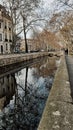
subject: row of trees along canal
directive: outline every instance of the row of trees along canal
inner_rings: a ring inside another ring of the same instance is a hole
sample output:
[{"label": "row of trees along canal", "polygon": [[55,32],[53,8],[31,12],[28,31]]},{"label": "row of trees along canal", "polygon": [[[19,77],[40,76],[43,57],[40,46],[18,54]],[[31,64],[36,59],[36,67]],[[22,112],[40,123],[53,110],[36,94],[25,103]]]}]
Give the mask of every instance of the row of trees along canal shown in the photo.
[{"label": "row of trees along canal", "polygon": [[[19,37],[18,37],[23,31],[25,42],[25,52],[28,52],[27,39],[27,34],[31,28],[34,32],[33,38],[34,36],[35,38],[35,32],[36,34],[36,39],[40,40],[39,41],[39,46],[42,46],[42,44],[46,46],[46,48],[48,44],[53,48],[55,48],[55,46],[59,47],[59,44],[55,44],[58,43],[61,39],[61,43],[64,43],[65,40],[69,45],[71,30],[72,32],[72,23],[73,19],[72,15],[70,18],[70,13],[68,17],[68,15],[64,15],[64,21],[63,19],[61,20],[57,20],[58,16],[60,17],[62,16],[58,14],[60,13],[58,13],[54,15],[54,11],[53,14],[53,15],[49,21],[49,11],[47,14],[47,21],[44,16],[45,16],[44,11],[43,12],[42,17],[40,12],[39,10],[41,3],[40,5],[41,1],[42,0],[35,0],[37,1],[31,0],[32,1],[28,0],[3,0],[3,3],[6,8],[8,11],[12,19],[12,27],[13,41],[12,48],[14,48],[15,44]],[[68,7],[73,11],[73,5],[71,5],[69,4],[69,0],[64,0],[66,1],[61,0],[57,0],[55,1],[59,3],[58,4],[63,6]],[[43,33],[38,33],[35,28],[41,25],[43,26],[44,25],[40,24],[40,21],[44,21],[41,23],[45,24],[44,27],[45,29],[41,32]],[[59,32],[58,35],[60,32],[60,36],[55,34],[57,34],[57,32]],[[63,42],[61,36],[61,34],[63,37]],[[47,12],[46,10],[45,14]],[[55,31],[54,29],[55,26]]]}]

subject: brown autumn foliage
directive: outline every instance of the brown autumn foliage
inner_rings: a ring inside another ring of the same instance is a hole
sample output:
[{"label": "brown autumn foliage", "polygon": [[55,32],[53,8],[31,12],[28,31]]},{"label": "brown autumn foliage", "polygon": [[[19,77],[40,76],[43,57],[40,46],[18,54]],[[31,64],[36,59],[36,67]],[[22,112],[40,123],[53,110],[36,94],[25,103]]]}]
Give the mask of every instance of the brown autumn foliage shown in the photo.
[{"label": "brown autumn foliage", "polygon": [[59,36],[57,35],[58,38],[61,44],[66,47],[68,45],[70,44],[68,43],[73,43],[73,37],[72,39],[73,35],[73,12],[71,9],[70,11],[62,12],[55,14],[53,14],[53,16],[49,22],[48,24],[49,28],[51,31],[56,33],[60,35]]},{"label": "brown autumn foliage", "polygon": [[[65,41],[61,41],[61,37],[57,37],[59,36],[55,34],[58,32],[61,33],[59,34],[63,36],[63,40],[68,41],[66,42],[72,41],[73,24],[73,18],[72,11],[67,11],[69,12],[61,13],[53,14],[53,16],[49,22],[47,26],[47,29],[45,29],[40,33],[37,34],[34,40],[34,43],[38,44],[37,45],[38,50],[41,49],[42,49],[46,50],[47,48],[50,49],[59,49],[61,46],[58,44],[59,42],[62,43],[63,47],[64,45],[63,46],[64,42]],[[49,27],[49,32],[48,30]]]},{"label": "brown autumn foliage", "polygon": [[54,14],[53,15],[51,19],[48,24],[49,28],[53,31],[57,31],[56,32],[60,30],[65,24],[66,26],[68,22],[69,23],[73,17],[73,11],[68,11],[66,12],[61,12]]},{"label": "brown autumn foliage", "polygon": [[36,38],[38,42],[37,41],[38,47],[38,48],[46,50],[48,49],[49,50],[56,49],[60,49],[60,45],[58,43],[58,39],[55,34],[56,33],[49,32],[51,31],[43,30],[41,33],[36,36]]},{"label": "brown autumn foliage", "polygon": [[66,23],[64,26],[60,31],[64,38],[67,42],[72,42],[73,40],[72,41],[73,33],[73,17],[69,16],[71,17],[68,17],[67,25]]}]

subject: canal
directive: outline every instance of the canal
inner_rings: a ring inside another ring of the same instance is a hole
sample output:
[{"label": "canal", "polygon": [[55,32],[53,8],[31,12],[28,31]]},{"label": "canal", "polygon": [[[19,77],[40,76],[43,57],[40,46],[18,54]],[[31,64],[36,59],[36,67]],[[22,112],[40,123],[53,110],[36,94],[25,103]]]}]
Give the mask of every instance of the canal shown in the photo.
[{"label": "canal", "polygon": [[37,130],[37,128],[41,118],[45,105],[47,98],[51,89],[55,74],[56,71],[60,61],[60,59],[56,57],[48,57],[44,58],[40,58],[38,59],[25,64],[26,63],[24,63],[20,65],[16,65],[8,67],[8,66],[4,68],[0,68],[0,130]]}]

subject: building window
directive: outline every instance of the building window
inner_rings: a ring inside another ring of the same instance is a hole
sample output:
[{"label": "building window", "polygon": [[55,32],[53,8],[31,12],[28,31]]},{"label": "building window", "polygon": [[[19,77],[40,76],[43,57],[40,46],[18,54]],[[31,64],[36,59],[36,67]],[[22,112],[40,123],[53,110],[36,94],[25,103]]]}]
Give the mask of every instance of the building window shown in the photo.
[{"label": "building window", "polygon": [[5,33],[5,41],[8,41],[7,37],[7,33]]},{"label": "building window", "polygon": [[6,43],[6,50],[8,50],[8,45]]},{"label": "building window", "polygon": [[1,54],[3,54],[3,46],[1,44]]},{"label": "building window", "polygon": [[2,34],[0,34],[0,41],[2,41]]},{"label": "building window", "polygon": [[0,24],[0,29],[1,27],[1,22]]},{"label": "building window", "polygon": [[7,29],[7,23],[5,19],[5,29]]},{"label": "building window", "polygon": [[11,28],[9,26],[9,31],[11,31]]},{"label": "building window", "polygon": [[11,31],[11,23],[10,22],[8,23],[9,31]]},{"label": "building window", "polygon": [[7,26],[5,24],[5,29],[7,29]]},{"label": "building window", "polygon": [[11,37],[11,33],[9,36],[9,42],[12,42]]}]

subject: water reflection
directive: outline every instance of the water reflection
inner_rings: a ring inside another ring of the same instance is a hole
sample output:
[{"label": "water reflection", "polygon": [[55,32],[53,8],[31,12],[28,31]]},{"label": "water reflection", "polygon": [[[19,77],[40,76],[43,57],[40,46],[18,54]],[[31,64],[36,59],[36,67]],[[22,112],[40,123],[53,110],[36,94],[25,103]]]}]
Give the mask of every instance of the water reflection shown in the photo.
[{"label": "water reflection", "polygon": [[[7,102],[8,104],[11,98],[15,92],[15,89],[16,81],[14,77],[14,74],[10,74],[12,75],[7,75],[6,77],[2,77],[0,80],[0,109],[3,109],[4,106],[6,106]],[[3,102],[2,103],[2,101],[3,101]]]},{"label": "water reflection", "polygon": [[0,130],[36,130],[40,120],[45,104],[47,98],[53,82],[55,71],[57,68],[56,63],[56,59],[54,58],[46,58],[48,59],[43,59],[43,61],[32,65],[30,63],[30,66],[25,68],[20,71],[19,71],[14,74],[10,74],[6,76],[1,78],[0,81]]}]

